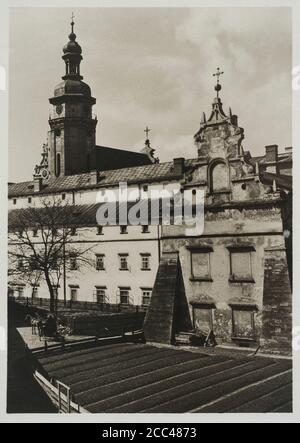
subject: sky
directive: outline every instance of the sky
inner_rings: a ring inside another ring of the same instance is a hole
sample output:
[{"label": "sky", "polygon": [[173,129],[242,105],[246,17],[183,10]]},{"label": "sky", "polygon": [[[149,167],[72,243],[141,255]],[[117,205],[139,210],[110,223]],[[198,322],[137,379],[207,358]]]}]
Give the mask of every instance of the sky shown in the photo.
[{"label": "sky", "polygon": [[[213,74],[219,66],[225,74],[220,79],[222,86],[221,97],[226,113],[230,106],[239,119],[239,125],[245,129],[244,149],[255,155],[263,154],[266,145],[278,144],[281,152],[292,143],[292,95],[291,82],[292,60],[292,32],[291,11],[287,8],[74,8],[75,32],[82,51],[81,73],[98,101],[93,109],[98,117],[96,144],[139,151],[144,147],[144,128],[149,125],[151,143],[161,161],[169,161],[176,157],[195,158],[198,154],[192,137],[198,130],[202,113],[209,115],[215,94]],[[12,182],[31,180],[35,164],[40,162],[42,145],[47,141],[49,105],[48,99],[64,73],[64,63],[61,58],[63,45],[69,40],[71,8],[11,8],[10,16],[9,131],[9,178]]]}]

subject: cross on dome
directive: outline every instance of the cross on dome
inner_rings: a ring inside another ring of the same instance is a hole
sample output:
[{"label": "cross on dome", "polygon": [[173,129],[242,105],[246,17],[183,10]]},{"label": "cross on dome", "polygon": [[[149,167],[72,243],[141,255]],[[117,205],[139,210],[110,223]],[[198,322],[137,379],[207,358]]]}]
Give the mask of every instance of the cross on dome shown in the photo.
[{"label": "cross on dome", "polygon": [[215,89],[217,92],[217,98],[219,98],[219,92],[221,91],[222,87],[220,84],[220,76],[224,74],[224,71],[221,72],[220,68],[218,66],[217,71],[217,72],[212,75],[215,77],[217,77],[217,83],[215,87]]}]

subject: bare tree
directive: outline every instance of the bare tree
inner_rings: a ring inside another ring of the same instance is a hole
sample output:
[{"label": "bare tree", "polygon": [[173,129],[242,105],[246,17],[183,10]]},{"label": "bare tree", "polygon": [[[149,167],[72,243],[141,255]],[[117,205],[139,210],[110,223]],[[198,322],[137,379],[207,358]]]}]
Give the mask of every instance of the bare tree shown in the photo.
[{"label": "bare tree", "polygon": [[74,207],[65,203],[53,199],[53,201],[42,200],[40,207],[32,207],[11,211],[9,215],[9,267],[8,272],[10,276],[23,278],[22,281],[36,286],[40,280],[44,279],[48,287],[50,299],[50,311],[55,312],[57,292],[64,271],[74,271],[82,266],[91,266],[93,261],[91,253],[92,247],[86,248],[73,242],[73,238],[76,227],[76,216]]}]

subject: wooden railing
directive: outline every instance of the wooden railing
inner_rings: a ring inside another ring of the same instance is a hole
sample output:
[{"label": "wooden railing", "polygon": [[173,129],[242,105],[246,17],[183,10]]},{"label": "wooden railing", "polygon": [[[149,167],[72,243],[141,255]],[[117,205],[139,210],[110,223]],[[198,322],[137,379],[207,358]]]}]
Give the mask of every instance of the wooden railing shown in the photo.
[{"label": "wooden railing", "polygon": [[72,401],[72,396],[71,389],[66,385],[58,381],[52,383],[43,376],[37,371],[35,371],[34,376],[36,380],[45,392],[50,399],[56,408],[57,407],[59,413],[88,413],[90,412],[79,405]]}]

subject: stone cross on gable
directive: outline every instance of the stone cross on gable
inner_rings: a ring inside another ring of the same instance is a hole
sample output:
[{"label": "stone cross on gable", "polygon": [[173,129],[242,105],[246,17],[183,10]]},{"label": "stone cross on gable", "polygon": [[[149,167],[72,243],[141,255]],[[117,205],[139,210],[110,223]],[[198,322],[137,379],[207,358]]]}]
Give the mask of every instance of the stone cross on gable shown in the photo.
[{"label": "stone cross on gable", "polygon": [[219,83],[220,76],[224,74],[224,71],[221,72],[219,67],[218,69],[217,67],[217,72],[212,75],[215,77],[217,77],[217,83]]},{"label": "stone cross on gable", "polygon": [[146,134],[146,138],[149,139],[149,132],[151,131],[150,127],[149,129],[147,125],[146,128],[144,131]]},{"label": "stone cross on gable", "polygon": [[215,89],[217,92],[217,98],[219,98],[219,94],[222,88],[222,86],[220,84],[220,76],[224,74],[224,71],[221,72],[219,67],[218,69],[217,67],[217,72],[212,75],[215,77],[217,77],[217,83],[215,87]]}]

